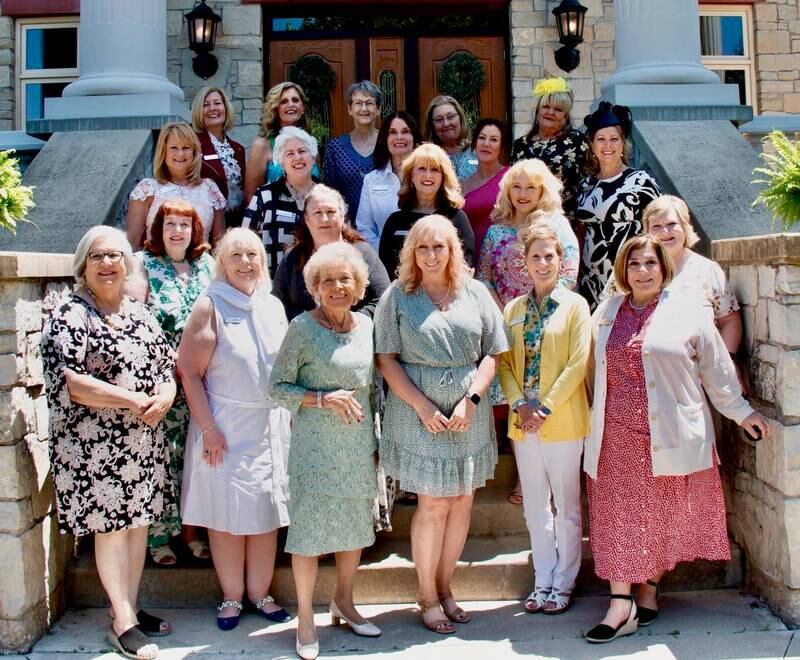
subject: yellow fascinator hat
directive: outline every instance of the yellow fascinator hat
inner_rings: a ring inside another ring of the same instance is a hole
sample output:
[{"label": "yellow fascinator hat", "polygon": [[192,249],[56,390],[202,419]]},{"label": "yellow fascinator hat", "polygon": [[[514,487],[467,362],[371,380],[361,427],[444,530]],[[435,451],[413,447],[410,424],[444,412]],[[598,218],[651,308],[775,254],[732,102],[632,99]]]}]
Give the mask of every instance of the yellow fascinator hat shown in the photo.
[{"label": "yellow fascinator hat", "polygon": [[556,93],[564,93],[571,94],[571,90],[566,80],[561,77],[554,77],[540,80],[534,87],[533,92],[534,96],[543,96]]}]

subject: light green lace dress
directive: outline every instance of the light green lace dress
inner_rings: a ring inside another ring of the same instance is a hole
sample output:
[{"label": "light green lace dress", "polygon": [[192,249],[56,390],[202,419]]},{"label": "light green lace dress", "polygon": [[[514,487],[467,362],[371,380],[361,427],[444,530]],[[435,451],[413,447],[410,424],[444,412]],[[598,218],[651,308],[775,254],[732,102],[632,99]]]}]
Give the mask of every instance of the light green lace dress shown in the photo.
[{"label": "light green lace dress", "polygon": [[[314,556],[370,546],[375,540],[372,509],[377,490],[375,451],[377,447],[372,402],[374,349],[372,320],[357,313],[358,324],[350,333],[338,333],[323,327],[307,311],[292,320],[271,373],[270,397],[291,411],[293,419],[288,471],[290,523],[285,550],[296,555]],[[365,413],[362,423],[346,425],[333,410],[299,406],[306,391],[333,391],[340,389],[353,390]]]},{"label": "light green lace dress", "polygon": [[[498,355],[509,349],[501,314],[484,285],[469,279],[447,311],[440,311],[420,287],[416,292],[406,293],[396,283],[384,293],[375,311],[376,352],[380,354],[396,354],[401,365],[417,388],[448,417],[457,403],[462,399],[473,382],[479,362],[487,355]],[[469,429],[465,432],[448,431],[432,434],[422,424],[415,410],[390,390],[386,401],[379,455],[382,465],[387,474],[399,480],[404,490],[432,496],[453,496],[471,493],[492,477],[497,460],[497,451],[491,405],[488,396],[484,396],[475,412]]]}]

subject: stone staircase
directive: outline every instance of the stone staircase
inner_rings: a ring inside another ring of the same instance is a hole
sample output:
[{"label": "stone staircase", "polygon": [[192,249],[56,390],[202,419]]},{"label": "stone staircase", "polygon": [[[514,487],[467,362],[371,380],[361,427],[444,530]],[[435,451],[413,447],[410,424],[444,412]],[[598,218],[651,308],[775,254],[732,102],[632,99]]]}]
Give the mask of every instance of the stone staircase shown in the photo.
[{"label": "stone staircase", "polygon": [[[512,456],[501,456],[494,480],[477,494],[474,504],[469,538],[454,577],[454,594],[462,601],[523,599],[532,588],[532,570],[529,539],[521,508],[505,501],[515,476]],[[366,604],[404,603],[415,601],[416,579],[410,551],[409,533],[414,506],[399,503],[395,508],[392,533],[378,533],[375,545],[364,552],[355,585],[355,601]],[[140,592],[140,606],[158,608],[193,608],[217,605],[222,598],[212,565],[185,560],[171,568],[156,567],[149,562],[145,569]],[[741,587],[743,558],[739,546],[731,542],[732,562],[697,562],[680,565],[664,579],[664,590],[676,591]],[[102,607],[105,603],[105,596],[96,572],[92,552],[87,550],[71,565],[68,575],[68,603],[75,607]],[[290,605],[296,603],[289,556],[280,552],[271,592],[280,603]],[[580,594],[602,594],[608,587],[594,575],[588,540],[584,537],[582,562],[577,589]],[[315,599],[320,604],[328,603],[335,584],[335,565],[330,556],[320,562]],[[588,529],[588,518],[584,509],[584,531]]]}]

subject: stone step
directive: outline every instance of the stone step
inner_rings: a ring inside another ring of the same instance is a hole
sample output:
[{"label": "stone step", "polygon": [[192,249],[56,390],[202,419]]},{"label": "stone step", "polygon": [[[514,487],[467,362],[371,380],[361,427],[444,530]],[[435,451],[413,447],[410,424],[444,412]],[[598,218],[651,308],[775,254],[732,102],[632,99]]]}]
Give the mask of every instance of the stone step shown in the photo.
[{"label": "stone step", "polygon": [[[504,600],[524,598],[532,588],[532,572],[528,534],[513,534],[502,536],[470,537],[454,576],[454,594],[462,600]],[[389,534],[380,535],[375,545],[364,552],[355,585],[355,599],[357,603],[372,604],[414,602],[416,581],[408,539]],[[213,607],[222,599],[213,567],[187,562],[171,569],[146,565],[140,591],[139,604],[144,607]],[[664,591],[677,591],[741,587],[743,559],[739,546],[731,542],[732,562],[696,562],[678,565],[663,581]],[[106,601],[95,567],[92,552],[86,552],[71,565],[68,574],[68,603],[74,607],[103,607]],[[281,604],[294,605],[295,597],[289,555],[280,553],[271,592]],[[584,538],[582,565],[578,580],[578,594],[598,594],[607,593],[607,584],[595,577],[588,541]],[[325,604],[333,592],[336,574],[332,556],[321,560],[314,601]]]}]

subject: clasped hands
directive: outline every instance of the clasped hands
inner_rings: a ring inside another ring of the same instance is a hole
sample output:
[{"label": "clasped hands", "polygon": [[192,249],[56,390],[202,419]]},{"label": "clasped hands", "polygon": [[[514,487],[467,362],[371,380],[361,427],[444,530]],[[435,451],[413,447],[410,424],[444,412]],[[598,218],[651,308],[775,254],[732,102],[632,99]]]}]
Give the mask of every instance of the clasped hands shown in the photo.
[{"label": "clasped hands", "polygon": [[129,408],[149,426],[154,427],[158,425],[171,407],[174,399],[174,394],[169,391],[160,391],[158,394],[150,395],[140,392],[133,392],[133,400]]},{"label": "clasped hands", "polygon": [[341,389],[323,394],[321,398],[322,407],[334,410],[346,424],[359,423],[364,420],[364,409],[355,397],[355,390],[347,390]]},{"label": "clasped hands", "polygon": [[520,427],[523,432],[531,434],[538,432],[547,418],[539,409],[534,407],[526,402],[515,409],[518,414],[520,419]]},{"label": "clasped hands", "polygon": [[467,431],[470,427],[475,408],[475,404],[465,396],[458,403],[449,417],[445,415],[430,401],[426,399],[425,403],[417,409],[417,413],[425,428],[430,432],[435,434],[447,430],[462,432]]}]

